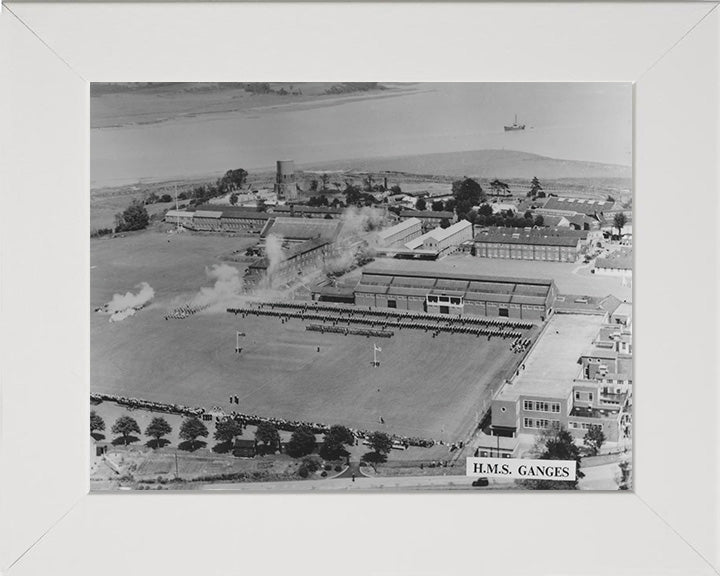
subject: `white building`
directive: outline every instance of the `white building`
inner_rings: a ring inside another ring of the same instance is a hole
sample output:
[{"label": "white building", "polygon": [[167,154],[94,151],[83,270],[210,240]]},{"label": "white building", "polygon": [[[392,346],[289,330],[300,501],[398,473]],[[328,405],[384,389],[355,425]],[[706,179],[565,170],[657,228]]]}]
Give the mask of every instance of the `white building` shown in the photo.
[{"label": "white building", "polygon": [[436,257],[446,254],[462,243],[472,239],[472,224],[466,220],[462,220],[444,229],[440,227],[434,229],[406,243],[405,249],[419,255],[433,255]]},{"label": "white building", "polygon": [[390,227],[380,231],[378,235],[380,243],[386,246],[391,246],[399,243],[404,244],[422,235],[422,222],[417,218],[410,218]]}]

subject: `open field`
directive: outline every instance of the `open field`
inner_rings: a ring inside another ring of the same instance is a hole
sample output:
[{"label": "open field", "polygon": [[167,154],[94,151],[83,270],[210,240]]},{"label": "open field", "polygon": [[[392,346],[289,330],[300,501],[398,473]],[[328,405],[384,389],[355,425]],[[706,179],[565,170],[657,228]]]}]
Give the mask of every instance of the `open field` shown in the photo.
[{"label": "open field", "polygon": [[[219,262],[218,256],[253,242],[249,239],[146,232],[121,238],[93,240],[91,244],[92,279],[91,304],[94,309],[108,301],[114,293],[130,290],[140,282],[147,282],[156,290],[155,300],[133,317],[117,323],[109,323],[107,315],[96,313],[91,315],[91,387],[93,391],[203,407],[217,405],[231,410],[228,399],[231,394],[240,396],[239,411],[283,418],[346,424],[358,428],[378,429],[381,415],[388,431],[410,436],[418,435],[445,440],[464,439],[490,386],[505,377],[519,357],[510,352],[508,341],[442,334],[436,338],[417,330],[400,331],[394,338],[377,343],[382,347],[380,368],[372,368],[372,340],[363,337],[307,332],[299,319],[283,324],[276,318],[242,318],[222,312],[201,313],[184,320],[164,320],[167,309],[179,301],[186,301],[208,283],[204,268]],[[241,356],[234,353],[236,329],[246,333]]]},{"label": "open field", "polygon": [[[91,304],[93,309],[109,301],[115,293],[125,293],[141,282],[148,282],[155,290],[156,294],[151,307],[166,309],[174,298],[194,295],[201,287],[211,284],[205,274],[205,268],[221,263],[220,257],[234,250],[243,250],[257,242],[257,237],[231,237],[219,235],[204,235],[189,233],[173,234],[152,231],[129,233],[124,237],[91,239]],[[242,275],[242,265],[236,265]],[[107,317],[103,317],[102,321],[107,324]]]},{"label": "open field", "polygon": [[[443,334],[436,338],[418,330],[405,330],[382,342],[381,367],[372,368],[372,340],[363,337],[307,332],[302,321],[292,320],[283,325],[277,318],[243,318],[221,313],[197,315],[189,319],[164,321],[161,310],[147,309],[120,323],[108,323],[106,316],[92,315],[91,377],[93,391],[206,407],[215,405],[251,414],[342,424],[364,429],[383,429],[398,434],[429,437],[448,441],[462,439],[472,426],[481,402],[487,397],[489,386],[508,375],[519,357],[511,353],[507,341]],[[244,332],[242,355],[234,353],[236,329]],[[239,396],[239,406],[228,404],[230,394]],[[378,424],[381,415],[386,424]]]}]

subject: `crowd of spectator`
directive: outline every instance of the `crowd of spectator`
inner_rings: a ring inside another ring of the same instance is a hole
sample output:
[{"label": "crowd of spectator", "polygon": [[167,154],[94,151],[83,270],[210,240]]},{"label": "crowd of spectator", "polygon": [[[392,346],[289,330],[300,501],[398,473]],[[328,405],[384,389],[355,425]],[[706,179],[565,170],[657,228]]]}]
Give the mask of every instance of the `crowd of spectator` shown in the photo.
[{"label": "crowd of spectator", "polygon": [[[323,434],[330,431],[331,426],[323,423],[287,419],[246,414],[234,411],[227,414],[215,406],[212,413],[202,408],[192,408],[177,404],[171,404],[108,394],[98,394],[90,393],[91,402],[98,403],[105,401],[113,402],[131,409],[143,409],[151,411],[188,416],[194,416],[204,420],[215,418],[216,422],[225,419],[233,419],[243,424],[244,427],[251,425],[256,426],[261,423],[269,423],[279,430],[292,432],[300,428],[307,428],[316,434]],[[392,441],[404,446],[430,447],[436,444],[435,440],[416,437],[407,437],[399,435],[391,435]],[[355,437],[361,440],[369,438],[374,432],[349,428]],[[444,444],[440,440],[439,444]]]}]

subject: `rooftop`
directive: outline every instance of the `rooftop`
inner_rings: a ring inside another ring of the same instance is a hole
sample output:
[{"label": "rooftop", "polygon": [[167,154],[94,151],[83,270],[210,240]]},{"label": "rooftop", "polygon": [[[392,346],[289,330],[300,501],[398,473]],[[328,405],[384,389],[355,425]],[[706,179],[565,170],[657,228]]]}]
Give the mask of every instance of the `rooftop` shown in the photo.
[{"label": "rooftop", "polygon": [[191,218],[194,216],[194,212],[190,212],[182,210],[176,210],[172,209],[174,210],[168,210],[165,215],[165,217],[186,217]]},{"label": "rooftop", "polygon": [[631,249],[622,249],[604,258],[597,258],[595,264],[596,268],[632,270],[633,266],[633,253]]},{"label": "rooftop", "polygon": [[194,211],[194,217],[199,218],[222,218],[222,211],[199,210]]},{"label": "rooftop", "polygon": [[556,296],[555,305],[555,309],[560,311],[582,313],[595,313],[604,316],[606,312],[613,313],[620,303],[619,299],[612,295],[604,297],[587,296],[579,295],[564,294]]},{"label": "rooftop", "polygon": [[224,218],[254,218],[263,220],[267,220],[270,217],[267,213],[242,207],[241,207],[207,204],[196,206],[195,211],[196,213],[201,211],[220,212]]},{"label": "rooftop", "polygon": [[343,209],[323,206],[292,205],[291,205],[280,205],[272,208],[273,212],[280,213],[295,213],[300,214],[309,213],[332,214],[342,214]]},{"label": "rooftop", "polygon": [[337,237],[342,226],[342,222],[337,219],[293,218],[292,217],[277,217],[272,225],[269,229],[264,231],[263,236],[270,234],[289,239],[300,239],[323,238],[327,240],[335,240]]},{"label": "rooftop", "polygon": [[526,284],[537,285],[549,288],[553,283],[553,279],[525,278],[498,276],[470,273],[460,273],[455,271],[454,267],[440,262],[427,262],[421,266],[413,261],[391,260],[377,260],[363,269],[363,279],[366,275],[374,275],[379,278],[396,276],[420,278],[437,278],[475,282]]},{"label": "rooftop", "polygon": [[448,238],[464,230],[472,227],[472,224],[468,220],[463,220],[445,228],[438,227],[416,238],[405,244],[405,247],[411,250],[415,250],[422,247],[426,239],[430,239],[431,238],[439,242]]},{"label": "rooftop", "polygon": [[541,337],[524,362],[525,368],[512,384],[506,384],[498,396],[498,400],[515,400],[522,396],[526,396],[565,399],[570,395],[578,370],[577,362],[584,349],[592,342],[603,322],[602,316],[570,315],[553,315],[549,321]]},{"label": "rooftop", "polygon": [[427,211],[409,210],[405,210],[400,212],[400,217],[403,218],[413,217],[422,218],[436,218],[441,219],[446,218],[452,220],[455,216],[453,212],[447,211]]},{"label": "rooftop", "polygon": [[378,235],[382,240],[386,240],[389,237],[413,227],[413,226],[420,225],[421,221],[417,218],[413,217],[403,221],[395,225],[385,229],[381,230]]},{"label": "rooftop", "polygon": [[494,227],[481,230],[475,237],[475,242],[482,243],[500,243],[522,245],[532,245],[576,247],[582,238],[580,231],[566,230],[562,232],[552,229],[532,229],[528,230],[515,228]]},{"label": "rooftop", "polygon": [[544,205],[544,209],[549,210],[556,210],[571,211],[591,215],[602,212],[612,210],[615,204],[614,202],[579,198],[557,197],[549,197]]},{"label": "rooftop", "polygon": [[612,314],[617,315],[628,316],[632,316],[632,304],[627,302],[621,302],[614,311],[611,312]]}]

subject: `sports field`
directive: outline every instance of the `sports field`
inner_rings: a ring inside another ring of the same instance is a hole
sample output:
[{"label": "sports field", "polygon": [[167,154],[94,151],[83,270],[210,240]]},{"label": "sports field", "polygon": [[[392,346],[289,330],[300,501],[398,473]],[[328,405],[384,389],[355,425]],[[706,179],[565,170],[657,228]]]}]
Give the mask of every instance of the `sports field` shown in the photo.
[{"label": "sports field", "polygon": [[[188,318],[164,320],[169,307],[196,294],[200,287],[208,285],[204,269],[220,262],[219,256],[252,243],[253,239],[146,233],[124,238],[95,240],[91,243],[92,283],[91,297],[93,309],[108,301],[115,292],[125,292],[141,282],[149,282],[156,294],[149,306],[121,322],[109,323],[107,314],[91,314],[91,391],[208,408],[216,406],[245,413],[334,424],[339,423],[362,429],[382,429],[397,434],[453,441],[465,439],[489,394],[488,387],[507,377],[521,356],[511,353],[509,340],[443,333],[436,337],[416,329],[398,330],[393,338],[372,340],[362,336],[309,332],[301,320],[291,320],[284,324],[276,317],[241,317],[222,312],[201,312]],[[374,341],[381,348],[379,369],[372,366]],[[241,340],[242,354],[235,354],[235,330],[247,334]],[[241,403],[229,405],[229,395],[237,395]]]},{"label": "sports field", "polygon": [[[218,406],[246,413],[335,424],[340,423],[362,429],[384,429],[398,434],[448,440],[464,439],[491,383],[503,378],[519,356],[509,352],[509,341],[444,334],[433,339],[430,333],[406,329],[390,339],[379,339],[381,367],[371,366],[374,340],[359,336],[306,332],[303,321],[291,320],[283,325],[278,318],[244,318],[222,313],[200,314],[184,320],[164,320],[161,311],[149,309],[119,323],[109,323],[105,316],[93,315],[91,375],[93,391],[196,406]],[[244,332],[242,354],[235,354],[235,330]],[[229,395],[238,395],[240,405],[229,405]]]}]

